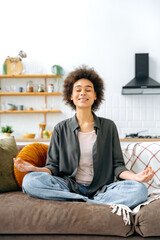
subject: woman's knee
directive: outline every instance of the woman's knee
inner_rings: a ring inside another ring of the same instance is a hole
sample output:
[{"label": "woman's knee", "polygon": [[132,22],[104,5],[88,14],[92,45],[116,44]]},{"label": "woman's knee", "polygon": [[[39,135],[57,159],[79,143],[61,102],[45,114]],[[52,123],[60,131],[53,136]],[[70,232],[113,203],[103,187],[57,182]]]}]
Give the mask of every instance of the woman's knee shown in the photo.
[{"label": "woman's knee", "polygon": [[140,182],[136,182],[136,186],[138,193],[142,195],[146,200],[148,195],[148,190],[144,183]]},{"label": "woman's knee", "polygon": [[26,192],[30,191],[33,188],[38,188],[38,187],[40,183],[40,179],[42,178],[42,174],[45,175],[49,173],[33,172],[32,172],[27,174],[26,174],[23,179],[22,188],[23,191]]}]

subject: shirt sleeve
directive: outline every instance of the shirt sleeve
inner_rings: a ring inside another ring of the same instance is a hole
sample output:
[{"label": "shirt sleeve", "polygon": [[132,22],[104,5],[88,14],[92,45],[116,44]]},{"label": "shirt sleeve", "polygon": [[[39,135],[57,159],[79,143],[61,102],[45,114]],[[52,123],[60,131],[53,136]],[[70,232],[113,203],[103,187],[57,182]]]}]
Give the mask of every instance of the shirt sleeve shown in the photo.
[{"label": "shirt sleeve", "polygon": [[113,160],[114,170],[114,174],[118,180],[122,180],[119,178],[119,174],[124,171],[128,171],[128,170],[125,166],[123,156],[121,149],[118,133],[116,125],[114,125],[113,140],[112,138],[113,144]]},{"label": "shirt sleeve", "polygon": [[45,167],[49,169],[52,173],[52,175],[58,175],[59,169],[59,136],[58,132],[55,127],[52,135],[50,144],[47,154],[46,166]]}]

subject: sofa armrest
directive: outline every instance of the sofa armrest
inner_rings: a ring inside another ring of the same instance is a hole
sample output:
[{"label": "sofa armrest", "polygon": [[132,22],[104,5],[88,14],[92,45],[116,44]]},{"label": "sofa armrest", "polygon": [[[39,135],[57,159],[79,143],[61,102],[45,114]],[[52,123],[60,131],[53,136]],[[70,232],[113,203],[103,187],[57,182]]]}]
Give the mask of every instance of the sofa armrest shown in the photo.
[{"label": "sofa armrest", "polygon": [[160,224],[160,199],[157,199],[149,204],[142,207],[135,217],[135,229],[137,233],[144,237],[155,236],[160,236]]}]

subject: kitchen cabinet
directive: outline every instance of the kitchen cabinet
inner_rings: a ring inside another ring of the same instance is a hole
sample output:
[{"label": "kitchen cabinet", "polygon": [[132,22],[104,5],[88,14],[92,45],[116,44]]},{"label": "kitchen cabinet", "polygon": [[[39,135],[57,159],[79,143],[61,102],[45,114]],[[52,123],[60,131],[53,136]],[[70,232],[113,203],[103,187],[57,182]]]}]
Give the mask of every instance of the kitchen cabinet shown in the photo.
[{"label": "kitchen cabinet", "polygon": [[[49,108],[47,98],[50,96],[56,97],[57,96],[61,96],[61,92],[47,92],[47,87],[49,82],[55,79],[57,80],[55,81],[61,81],[61,76],[59,75],[9,75],[0,75],[0,90],[1,88],[0,95],[0,115],[3,114],[18,114],[23,117],[23,114],[35,114],[39,113],[44,115],[44,121],[42,122],[46,123],[46,118],[47,114],[61,113],[61,109],[53,109],[55,110]],[[19,98],[21,105],[23,101],[22,99],[31,97],[31,95],[35,99],[39,97],[42,98],[42,97],[44,98],[40,100],[43,100],[45,108],[37,109],[27,109],[29,108],[22,110],[8,110],[5,105],[5,110],[2,106],[2,96],[7,102],[12,101],[8,98],[12,97]],[[17,81],[20,86],[22,84],[25,78],[25,81],[29,81],[32,80],[34,84],[35,78],[37,83],[39,81],[43,82],[44,88],[44,92],[25,92],[27,91],[21,92],[14,91],[12,90],[6,91],[6,85],[10,85],[11,84],[13,79]],[[5,80],[10,79],[9,83]],[[5,86],[5,81],[7,82]]]}]

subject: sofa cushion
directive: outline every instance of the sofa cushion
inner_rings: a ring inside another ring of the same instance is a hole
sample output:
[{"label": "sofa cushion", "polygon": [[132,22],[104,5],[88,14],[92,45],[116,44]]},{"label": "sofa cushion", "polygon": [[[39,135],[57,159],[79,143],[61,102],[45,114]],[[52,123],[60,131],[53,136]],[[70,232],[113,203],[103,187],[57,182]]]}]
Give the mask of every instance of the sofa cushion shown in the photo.
[{"label": "sofa cushion", "polygon": [[146,167],[151,167],[155,173],[153,178],[152,179],[152,180],[145,184],[148,189],[148,197],[156,197],[160,196],[160,166],[159,168],[160,162],[160,142],[141,142],[139,143],[133,143],[129,144],[122,148],[125,164],[128,170],[132,171],[130,172],[138,173],[146,169]]},{"label": "sofa cushion", "polygon": [[18,190],[19,188],[16,181],[14,177],[13,168],[13,158],[17,156],[18,151],[15,140],[13,137],[9,137],[9,138],[0,139],[0,192],[2,192]]},{"label": "sofa cushion", "polygon": [[117,216],[116,214],[112,213],[110,207],[105,205],[101,205],[82,202],[65,202],[45,200],[30,197],[26,194],[20,191],[18,192],[8,193],[4,193],[0,195],[0,206],[4,206],[0,210],[0,233],[3,234],[47,234],[77,234],[106,235],[125,236],[129,236],[134,232],[133,228],[133,224],[129,225],[125,225],[123,221],[122,216]]},{"label": "sofa cushion", "polygon": [[160,236],[160,199],[157,199],[149,204],[142,207],[135,217],[135,229],[137,233],[144,237],[155,236]]},{"label": "sofa cushion", "polygon": [[[38,143],[31,143],[33,144],[29,144],[22,148],[22,149],[18,154],[16,158],[21,158],[21,159],[34,165],[34,166],[41,167],[45,166],[47,155],[48,147],[50,147],[46,144]],[[29,172],[20,172],[14,165],[14,172],[15,178],[19,186],[22,188],[22,183],[24,176]]]}]

